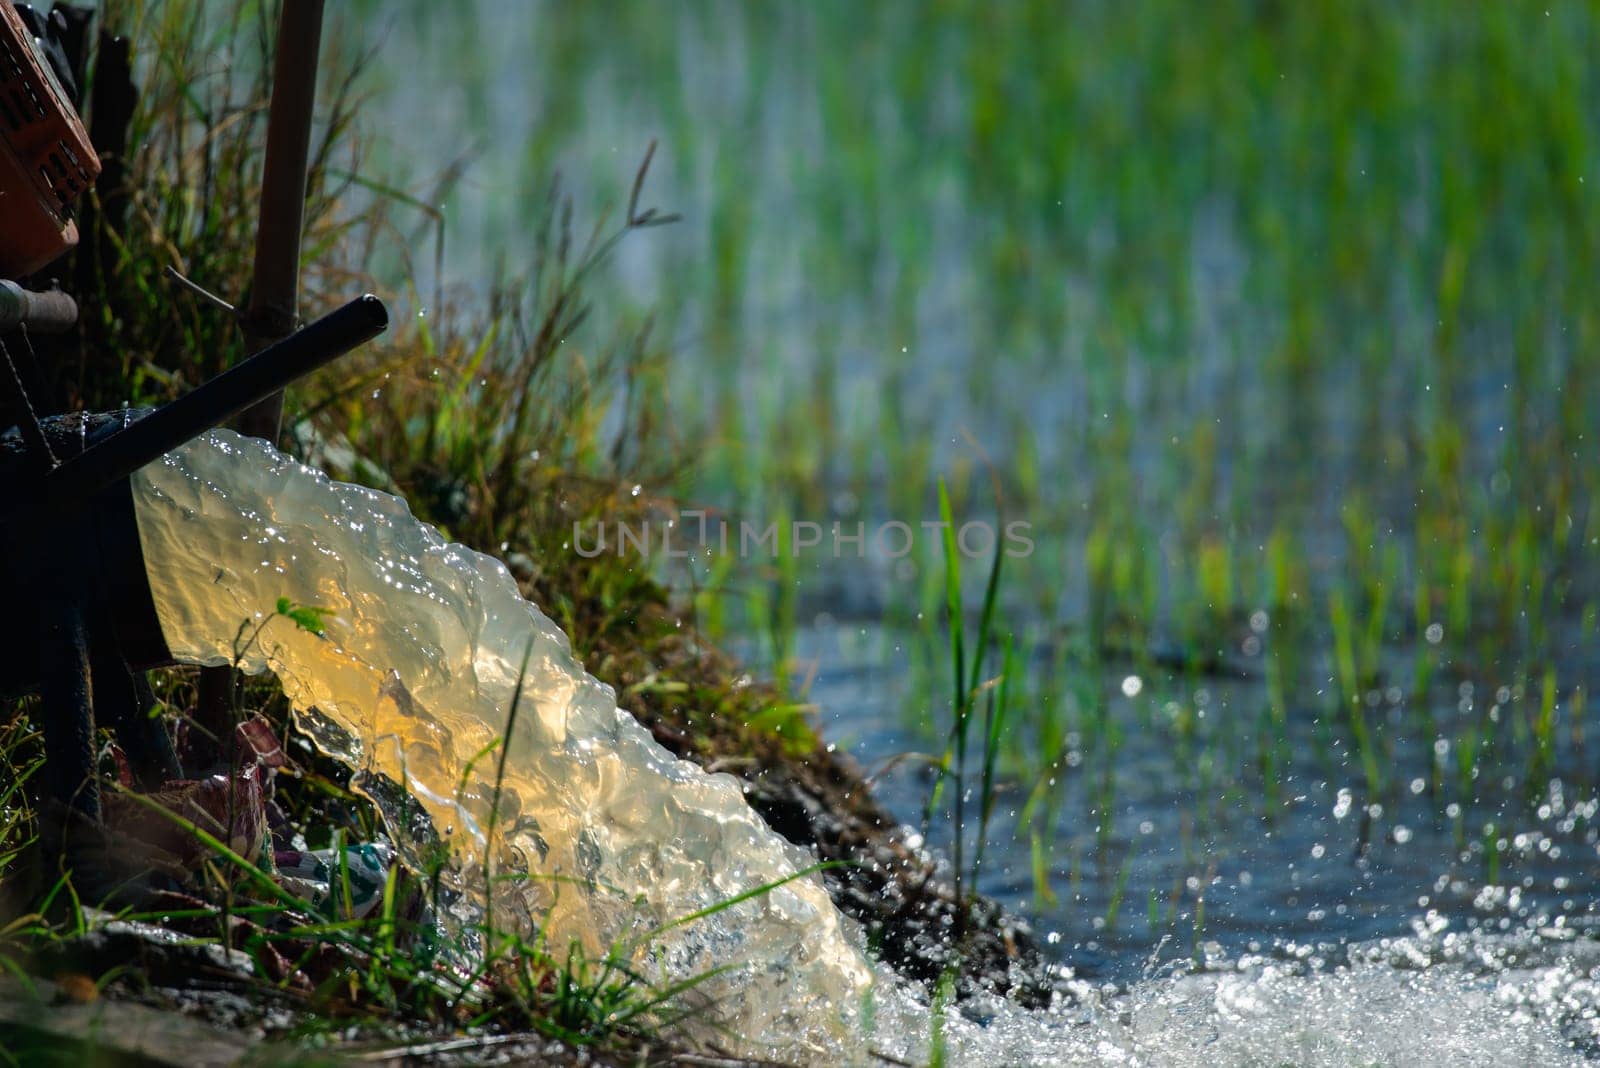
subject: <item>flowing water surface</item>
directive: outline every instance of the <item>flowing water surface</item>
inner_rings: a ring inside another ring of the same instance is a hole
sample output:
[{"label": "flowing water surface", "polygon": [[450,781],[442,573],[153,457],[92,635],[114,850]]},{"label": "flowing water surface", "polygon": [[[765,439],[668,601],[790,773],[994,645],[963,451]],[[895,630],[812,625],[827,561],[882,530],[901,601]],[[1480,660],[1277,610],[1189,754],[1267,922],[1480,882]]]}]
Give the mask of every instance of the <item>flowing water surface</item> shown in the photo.
[{"label": "flowing water surface", "polygon": [[[374,799],[412,867],[428,872],[442,845],[451,863],[449,882],[462,899],[455,926],[489,915],[530,935],[539,929],[558,955],[571,942],[596,961],[620,944],[622,959],[664,985],[707,977],[692,992],[715,1005],[710,1019],[731,1030],[749,1052],[847,1050],[872,975],[820,884],[795,879],[685,927],[671,924],[795,874],[807,861],[752,813],[732,776],[712,776],[664,751],[573,658],[566,635],[521,596],[504,564],[445,539],[412,517],[400,498],[332,480],[254,440],[217,430],[134,475],[137,518],[153,596],[168,647],[181,662],[274,671],[308,734],[357,773],[353,784]],[[331,612],[327,635],[313,635],[272,610],[282,597]]]}]

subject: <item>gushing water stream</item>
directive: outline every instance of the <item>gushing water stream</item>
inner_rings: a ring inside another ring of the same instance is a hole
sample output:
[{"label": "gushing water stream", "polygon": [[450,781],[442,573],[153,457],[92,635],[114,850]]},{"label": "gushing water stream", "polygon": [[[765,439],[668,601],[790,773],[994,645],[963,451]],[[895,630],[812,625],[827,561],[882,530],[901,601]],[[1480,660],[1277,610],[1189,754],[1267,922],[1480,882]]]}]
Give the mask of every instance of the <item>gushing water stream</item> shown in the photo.
[{"label": "gushing water stream", "polygon": [[[577,664],[564,634],[517,590],[499,561],[446,541],[391,495],[332,481],[253,439],[216,431],[136,473],[132,488],[149,581],[168,648],[181,660],[205,665],[234,662],[240,635],[262,626],[240,666],[278,675],[302,725],[322,747],[351,766],[412,864],[425,868],[437,842],[449,848],[462,932],[484,911],[487,861],[496,879],[494,919],[541,927],[557,949],[574,940],[596,955],[618,940],[637,946],[635,963],[670,982],[725,967],[695,991],[710,1000],[707,1019],[743,1052],[805,1062],[867,1060],[869,1047],[915,1061],[926,1057],[930,1025],[925,998],[868,962],[819,883],[804,877],[651,939],[660,926],[790,875],[809,862],[749,810],[734,779],[671,757]],[[1477,939],[1420,927],[1415,937],[1358,950],[1339,968],[1319,968],[1279,955],[1240,961],[1189,977],[1158,976],[1118,989],[1082,984],[1061,1011],[1029,1014],[1004,1003],[968,1005],[944,1030],[955,1063],[1260,1064],[1554,1063],[1575,1058],[1572,1043],[1594,1047],[1600,1010],[1600,954],[1594,941],[1535,932]],[[280,596],[332,611],[324,638],[272,613]],[[494,814],[497,750],[527,656],[498,813]]]},{"label": "gushing water stream", "polygon": [[[482,914],[486,855],[496,876],[524,873],[528,878],[495,881],[494,918],[541,926],[556,951],[576,940],[597,956],[616,940],[644,939],[653,929],[794,873],[808,862],[749,809],[735,780],[672,757],[577,663],[561,630],[522,596],[501,562],[445,540],[392,495],[332,481],[255,440],[215,431],[134,475],[137,517],[150,585],[168,647],[179,660],[201,664],[231,663],[242,623],[266,624],[240,666],[276,673],[300,721],[320,745],[358,771],[357,784],[377,801],[408,859],[422,868],[431,833],[442,836],[454,856],[453,884]],[[820,884],[798,879],[656,939],[644,968],[676,981],[727,968],[693,990],[715,1001],[712,1017],[753,1051],[832,1049],[850,1042],[873,975]],[[333,612],[323,638],[271,613],[280,596]],[[526,669],[497,812],[491,821],[499,754],[488,749],[504,733],[525,655]],[[417,828],[401,796],[380,780],[402,784],[432,821]]]}]

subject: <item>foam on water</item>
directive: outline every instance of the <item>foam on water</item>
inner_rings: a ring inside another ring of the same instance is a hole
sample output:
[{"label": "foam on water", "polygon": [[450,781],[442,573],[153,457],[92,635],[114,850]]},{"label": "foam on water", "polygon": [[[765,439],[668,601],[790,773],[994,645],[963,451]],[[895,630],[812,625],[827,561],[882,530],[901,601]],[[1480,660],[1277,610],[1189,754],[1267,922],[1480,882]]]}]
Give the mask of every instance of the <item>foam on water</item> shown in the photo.
[{"label": "foam on water", "polygon": [[[1590,973],[1600,961],[1593,942],[1547,946],[1534,935],[1488,936],[1462,934],[1441,938],[1407,938],[1355,947],[1348,962],[1334,969],[1282,957],[1247,959],[1198,974],[1149,978],[1122,989],[1076,989],[1071,1010],[1031,1014],[1002,1003],[992,1006],[982,1020],[956,1019],[947,1028],[951,1062],[979,1065],[1018,1064],[1345,1066],[1382,1065],[1556,1065],[1584,1063],[1577,1049],[1594,1052],[1600,987]],[[921,1032],[927,1032],[925,1011],[914,1003],[903,1006],[895,1029],[909,1037],[922,1012]],[[927,1050],[924,1041],[913,1041],[894,1049],[897,1056],[915,1060]]]},{"label": "foam on water", "polygon": [[[626,939],[642,968],[669,981],[728,967],[698,989],[721,1043],[801,1062],[869,1060],[869,1048],[914,1062],[927,1057],[931,1021],[924,994],[871,965],[819,883],[806,877],[654,938],[659,926],[794,873],[809,861],[750,811],[735,780],[672,757],[575,661],[565,635],[520,593],[500,562],[445,540],[391,495],[335,482],[252,439],[217,431],[176,451],[132,477],[149,582],[168,647],[181,660],[203,664],[232,663],[240,637],[263,625],[241,666],[278,675],[303,728],[351,767],[414,865],[442,840],[453,859],[449,881],[461,897],[460,930],[483,913],[485,868],[526,877],[496,881],[495,918],[543,928],[557,948],[575,939],[594,954]],[[1495,941],[1423,930],[1414,938],[1362,948],[1336,969],[1282,955],[1104,989],[1082,984],[1053,1012],[1028,1013],[1002,1002],[965,1004],[945,1028],[952,1064],[1554,1064],[1576,1059],[1573,1040],[1593,1045],[1597,1005],[1595,942],[1523,936]],[[311,635],[272,613],[280,596],[333,611],[325,638]],[[525,654],[528,660],[497,813],[491,817],[498,752]]]}]

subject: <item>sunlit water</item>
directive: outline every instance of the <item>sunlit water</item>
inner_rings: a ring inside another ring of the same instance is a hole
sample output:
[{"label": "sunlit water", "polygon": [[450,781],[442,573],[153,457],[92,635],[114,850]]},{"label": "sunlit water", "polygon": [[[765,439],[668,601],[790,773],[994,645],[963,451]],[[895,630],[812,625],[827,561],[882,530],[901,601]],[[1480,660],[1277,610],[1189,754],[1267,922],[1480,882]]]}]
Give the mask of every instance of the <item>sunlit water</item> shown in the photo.
[{"label": "sunlit water", "polygon": [[[1149,962],[1216,952],[1237,958],[1290,942],[1319,946],[1335,958],[1343,945],[1405,934],[1419,917],[1445,921],[1454,930],[1496,934],[1565,924],[1569,933],[1591,931],[1600,889],[1600,802],[1587,769],[1571,760],[1530,800],[1513,765],[1483,760],[1471,808],[1451,800],[1458,764],[1447,748],[1442,797],[1431,796],[1429,757],[1415,738],[1398,746],[1385,771],[1399,787],[1379,805],[1365,801],[1360,763],[1311,707],[1294,717],[1287,763],[1270,782],[1251,766],[1256,750],[1263,685],[1259,677],[1137,676],[1139,695],[1121,694],[1131,664],[1082,669],[1112,695],[1106,713],[1123,738],[1113,758],[1070,717],[1068,759],[1056,773],[1050,850],[1042,869],[1035,868],[1022,811],[1032,783],[1003,779],[979,886],[1033,920],[1046,950],[1084,976],[1124,980],[1139,975]],[[914,633],[833,620],[801,630],[795,654],[828,738],[854,755],[873,776],[876,793],[895,813],[916,815],[930,788],[925,764],[905,757],[932,744],[916,708],[942,695],[919,695],[907,683]],[[1205,712],[1190,756],[1177,752],[1168,709],[1175,698]],[[1476,715],[1498,695],[1458,700],[1457,715]],[[1507,701],[1501,718],[1520,713],[1530,698]],[[934,827],[934,844],[949,847],[949,826]]]},{"label": "sunlit water", "polygon": [[[502,563],[445,540],[393,496],[330,480],[254,440],[218,431],[143,469],[134,479],[139,527],[152,591],[169,648],[182,661],[274,671],[308,733],[359,773],[354,783],[378,802],[408,859],[425,871],[433,841],[447,842],[468,918],[493,905],[495,921],[542,929],[557,955],[572,941],[599,957],[617,940],[638,944],[633,964],[649,977],[677,983],[722,968],[689,994],[715,1002],[708,1016],[751,1051],[819,1052],[849,1042],[872,974],[822,888],[810,879],[795,880],[703,920],[656,935],[658,928],[795,873],[808,859],[769,830],[745,803],[736,780],[673,758],[573,659],[567,638],[537,608],[523,600]],[[281,596],[332,612],[325,638],[299,628],[272,610]],[[526,668],[501,780],[497,739],[505,736],[524,661]],[[420,819],[386,782],[403,784],[425,813]],[[486,901],[482,890],[490,873],[502,890]]]},{"label": "sunlit water", "polygon": [[[573,660],[566,639],[538,609],[522,600],[502,564],[443,539],[392,496],[328,480],[256,441],[219,431],[180,449],[134,476],[138,520],[152,590],[169,647],[183,660],[275,671],[303,724],[323,746],[353,767],[413,862],[423,864],[433,842],[448,843],[463,919],[482,916],[485,856],[498,874],[518,874],[492,902],[497,915],[598,950],[619,938],[637,941],[641,963],[669,980],[730,966],[702,987],[723,1042],[787,1058],[865,1060],[871,1049],[920,1060],[935,1030],[925,997],[869,963],[847,925],[813,881],[795,881],[699,922],[651,937],[662,924],[792,873],[806,861],[747,808],[735,781],[670,757]],[[1252,954],[1203,950],[1203,968],[1158,947],[1138,974],[1119,984],[1076,978],[1051,1012],[972,1002],[950,1012],[941,1029],[953,1059],[962,1063],[1557,1063],[1593,1046],[1599,954],[1584,930],[1561,917],[1513,925],[1506,934],[1452,931],[1448,919],[1421,911],[1413,929],[1395,938],[1335,948],[1285,942]],[[504,732],[525,655],[528,662],[497,815],[491,816],[497,762],[490,744]],[[271,612],[280,596],[333,611],[326,637],[313,636]],[[384,784],[406,783],[422,812]]]}]

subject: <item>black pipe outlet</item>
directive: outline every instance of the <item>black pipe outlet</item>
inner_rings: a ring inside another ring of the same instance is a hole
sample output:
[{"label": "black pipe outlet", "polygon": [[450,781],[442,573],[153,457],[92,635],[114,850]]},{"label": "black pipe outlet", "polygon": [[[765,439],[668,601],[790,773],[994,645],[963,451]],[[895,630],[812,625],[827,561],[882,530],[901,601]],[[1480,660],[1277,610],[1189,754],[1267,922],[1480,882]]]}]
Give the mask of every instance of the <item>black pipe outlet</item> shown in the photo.
[{"label": "black pipe outlet", "polygon": [[381,300],[369,294],[349,303],[228,370],[203,385],[105,439],[41,477],[7,495],[9,499],[1,524],[9,524],[45,510],[73,509],[87,502],[95,493],[219,424],[384,331],[389,317]]}]

